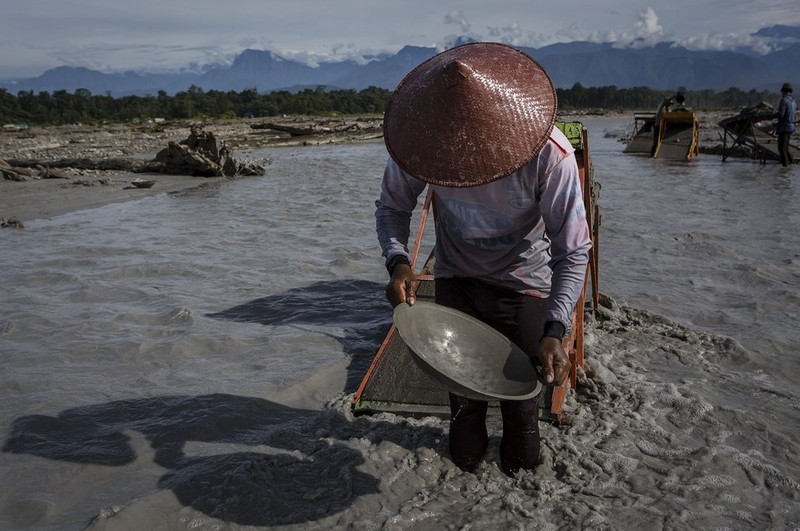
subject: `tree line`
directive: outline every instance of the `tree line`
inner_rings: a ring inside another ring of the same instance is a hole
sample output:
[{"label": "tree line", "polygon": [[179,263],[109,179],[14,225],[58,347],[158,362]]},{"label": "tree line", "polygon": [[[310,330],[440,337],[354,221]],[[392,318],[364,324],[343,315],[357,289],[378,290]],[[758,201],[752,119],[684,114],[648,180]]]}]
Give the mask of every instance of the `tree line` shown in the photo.
[{"label": "tree line", "polygon": [[[158,91],[157,95],[113,97],[109,94],[96,96],[86,89],[79,89],[71,93],[65,90],[46,92],[21,91],[14,95],[5,89],[0,89],[0,124],[59,125],[78,123],[131,122],[159,118],[166,120],[251,117],[269,117],[298,114],[320,116],[382,114],[392,94],[389,90],[373,87],[362,90],[326,90],[323,86],[297,92],[279,91],[260,93],[254,88],[240,92],[207,90],[192,85],[188,90],[169,95],[163,91]],[[556,89],[560,111],[623,111],[655,109],[663,98],[674,95],[675,91],[661,91],[645,87],[619,88],[615,86],[597,87],[584,87],[579,83],[568,89]],[[770,92],[730,88],[724,91],[701,90],[697,91],[682,90],[686,96],[686,104],[696,110],[716,110],[741,109],[762,102],[776,104],[780,96]]]}]

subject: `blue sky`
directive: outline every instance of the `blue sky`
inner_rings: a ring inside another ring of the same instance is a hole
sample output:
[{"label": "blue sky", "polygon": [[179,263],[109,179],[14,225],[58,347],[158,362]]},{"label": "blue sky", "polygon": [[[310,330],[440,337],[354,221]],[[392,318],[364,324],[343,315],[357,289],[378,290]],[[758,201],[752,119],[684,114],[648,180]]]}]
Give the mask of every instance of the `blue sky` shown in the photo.
[{"label": "blue sky", "polygon": [[323,60],[357,58],[369,53],[395,52],[407,44],[442,48],[457,35],[532,47],[577,40],[612,41],[621,44],[675,41],[695,49],[725,49],[743,45],[766,51],[768,44],[750,36],[757,29],[778,24],[800,26],[800,9],[796,0],[675,0],[659,5],[630,0],[560,0],[554,3],[529,0],[238,0],[231,2],[216,0],[30,0],[18,1],[4,0],[0,16],[0,78],[36,76],[55,66],[82,66],[107,72],[125,70],[165,71],[228,62],[245,48],[269,49],[289,58],[311,63]]}]

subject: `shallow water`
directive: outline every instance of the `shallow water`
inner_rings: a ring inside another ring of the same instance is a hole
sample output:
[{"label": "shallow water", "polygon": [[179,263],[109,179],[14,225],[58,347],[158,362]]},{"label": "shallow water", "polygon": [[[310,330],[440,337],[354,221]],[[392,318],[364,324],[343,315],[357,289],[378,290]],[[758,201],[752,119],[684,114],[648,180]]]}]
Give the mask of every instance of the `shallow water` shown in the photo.
[{"label": "shallow water", "polygon": [[570,396],[571,424],[545,427],[541,469],[508,479],[497,469],[496,454],[500,431],[494,418],[489,455],[476,475],[460,473],[446,457],[446,422],[382,415],[352,419],[347,404],[392,318],[382,293],[385,275],[373,229],[373,205],[386,155],[382,144],[273,149],[254,153],[274,159],[265,177],[239,180],[217,189],[154,197],[27,223],[25,230],[2,230],[0,344],[3,451],[0,455],[0,529],[210,529],[250,527],[400,529],[594,528],[737,529],[800,527],[799,378],[795,371],[800,273],[800,171],[705,155],[687,164],[623,154],[619,138],[630,126],[626,118],[586,118],[602,207],[600,288],[623,305],[606,320],[592,324],[587,339],[587,366],[579,393]]}]

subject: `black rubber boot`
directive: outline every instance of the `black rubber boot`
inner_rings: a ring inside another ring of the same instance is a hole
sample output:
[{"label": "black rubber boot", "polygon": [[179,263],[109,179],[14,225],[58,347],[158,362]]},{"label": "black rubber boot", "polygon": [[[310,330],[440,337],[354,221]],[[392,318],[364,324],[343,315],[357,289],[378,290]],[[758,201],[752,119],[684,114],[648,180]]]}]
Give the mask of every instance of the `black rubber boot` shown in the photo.
[{"label": "black rubber boot", "polygon": [[488,435],[486,425],[487,402],[474,400],[450,394],[451,419],[449,434],[449,447],[452,460],[460,469],[469,472],[474,472],[485,454],[488,444]]},{"label": "black rubber boot", "polygon": [[500,447],[500,454],[501,468],[505,474],[512,476],[520,470],[533,470],[538,465],[540,454],[540,438],[538,421],[539,409],[539,397],[523,401],[501,401],[501,410],[503,417],[503,435]]}]

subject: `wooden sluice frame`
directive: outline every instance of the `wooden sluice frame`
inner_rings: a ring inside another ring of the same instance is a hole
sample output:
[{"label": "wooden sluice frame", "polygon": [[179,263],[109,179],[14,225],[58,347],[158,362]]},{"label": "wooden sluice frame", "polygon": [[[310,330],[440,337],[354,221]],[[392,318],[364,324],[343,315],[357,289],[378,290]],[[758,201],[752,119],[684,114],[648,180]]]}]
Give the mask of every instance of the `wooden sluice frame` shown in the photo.
[{"label": "wooden sluice frame", "polygon": [[[723,163],[738,147],[750,153],[752,159],[758,160],[761,164],[765,164],[767,160],[780,160],[777,144],[777,135],[759,125],[763,121],[772,119],[772,112],[744,112],[739,115],[727,118],[719,122],[719,127],[723,129],[723,146],[722,159]],[[800,159],[800,147],[790,143],[790,153],[795,160]],[[728,147],[729,138],[731,142]]]},{"label": "wooden sluice frame", "polygon": [[[419,382],[428,377],[423,373],[412,370],[411,354],[397,353],[398,345],[407,348],[392,324],[365,374],[353,398],[352,407],[354,414],[367,414],[385,411],[414,416],[432,415],[449,417],[449,407],[444,389],[437,403],[417,403],[411,397],[417,392],[430,394],[431,382]],[[540,409],[540,419],[558,422],[563,416],[565,402],[570,388],[577,389],[577,369],[584,366],[584,313],[587,309],[587,300],[589,296],[595,309],[599,303],[599,241],[600,211],[598,202],[599,186],[594,180],[588,145],[588,131],[581,125],[581,142],[576,151],[580,180],[592,241],[586,278],[582,291],[572,316],[571,331],[563,340],[563,345],[572,365],[570,372],[561,385],[547,388],[543,405]],[[370,397],[370,385],[382,371],[389,373],[392,378],[404,380],[394,382],[400,393],[404,393],[408,400],[377,400]],[[432,193],[429,187],[422,210],[414,244],[411,252],[412,268],[416,270],[425,230],[432,204]],[[432,249],[426,261],[418,271],[417,298],[424,298],[420,291],[432,293],[433,275],[431,266],[433,254]],[[401,356],[405,367],[391,367],[387,359],[399,359],[395,356]],[[498,409],[490,406],[490,411]],[[587,294],[591,285],[591,293]]]},{"label": "wooden sluice frame", "polygon": [[639,153],[650,154],[652,148],[655,125],[655,113],[651,112],[634,112],[634,126],[623,152],[626,153]]},{"label": "wooden sluice frame", "polygon": [[660,158],[674,160],[690,160],[699,155],[699,124],[695,113],[691,111],[674,111],[664,113],[659,128],[655,127],[655,113],[634,112],[634,129],[623,151],[624,153],[641,154],[651,154],[655,134],[658,140],[653,158]]},{"label": "wooden sluice frame", "polygon": [[664,158],[672,160],[691,160],[699,154],[699,124],[695,113],[691,111],[672,111],[663,114],[658,130],[658,142],[653,158]]}]

